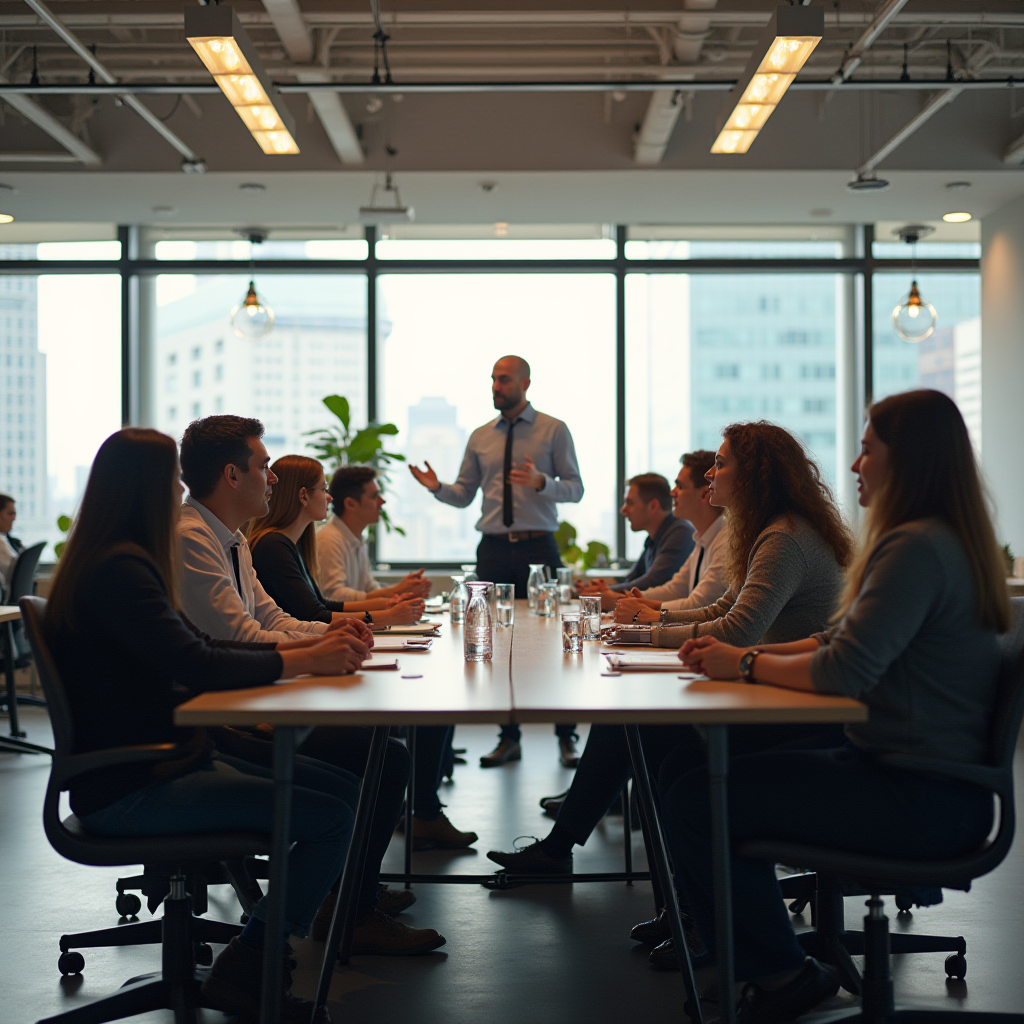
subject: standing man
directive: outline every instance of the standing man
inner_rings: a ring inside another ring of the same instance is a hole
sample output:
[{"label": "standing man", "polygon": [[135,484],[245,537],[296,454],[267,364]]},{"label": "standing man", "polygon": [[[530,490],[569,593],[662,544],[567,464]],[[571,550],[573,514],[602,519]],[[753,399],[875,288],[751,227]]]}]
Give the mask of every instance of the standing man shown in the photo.
[{"label": "standing man", "polygon": [[[517,598],[525,597],[530,564],[543,563],[557,569],[562,563],[554,536],[558,521],[556,503],[578,503],[584,491],[571,435],[565,423],[535,410],[525,396],[531,382],[529,364],[519,356],[505,356],[496,363],[491,374],[493,403],[500,416],[475,430],[469,440],[458,478],[454,484],[442,484],[427,461],[425,471],[411,464],[410,473],[440,501],[456,507],[467,507],[481,488],[483,492],[481,515],[476,525],[482,534],[477,553],[477,576],[486,581],[515,584]],[[521,758],[519,725],[502,726],[500,742],[494,751],[480,760],[483,767],[494,767]],[[556,725],[561,764],[574,768],[577,762],[575,725]]]}]

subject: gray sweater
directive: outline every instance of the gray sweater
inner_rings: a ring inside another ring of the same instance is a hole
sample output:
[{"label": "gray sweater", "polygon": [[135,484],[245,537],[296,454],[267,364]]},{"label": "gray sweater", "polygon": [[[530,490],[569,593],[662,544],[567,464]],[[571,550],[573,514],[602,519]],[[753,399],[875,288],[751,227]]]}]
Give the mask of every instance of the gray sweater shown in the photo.
[{"label": "gray sweater", "polygon": [[668,622],[681,624],[652,626],[651,639],[654,646],[679,647],[686,640],[696,636],[709,635],[735,646],[788,642],[806,638],[826,628],[836,609],[843,584],[843,574],[832,551],[805,519],[784,514],[758,534],[749,554],[746,580],[737,591],[734,584],[716,604],[701,608],[668,613]]},{"label": "gray sweater", "polygon": [[927,519],[904,524],[885,535],[871,555],[860,592],[845,618],[828,634],[817,637],[823,645],[810,661],[810,678],[817,692],[855,697],[869,705],[869,721],[845,726],[848,738],[859,747],[876,751],[905,753],[968,762],[985,760],[999,663],[997,634],[976,624],[975,585],[966,553],[950,528],[939,520]]}]

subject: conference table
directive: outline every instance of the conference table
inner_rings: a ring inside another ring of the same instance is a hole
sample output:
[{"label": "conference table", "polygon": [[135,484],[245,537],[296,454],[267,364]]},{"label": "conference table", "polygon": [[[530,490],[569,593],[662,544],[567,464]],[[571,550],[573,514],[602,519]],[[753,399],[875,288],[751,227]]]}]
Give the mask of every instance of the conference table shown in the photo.
[{"label": "conference table", "polygon": [[[665,901],[687,991],[691,1019],[700,1024],[701,1012],[670,874],[668,859],[640,737],[643,724],[700,724],[708,744],[719,992],[734,991],[731,891],[727,807],[728,725],[745,724],[841,723],[866,720],[867,708],[855,701],[739,682],[715,682],[674,671],[611,672],[603,653],[616,650],[598,641],[585,642],[582,653],[563,653],[560,621],[529,614],[525,601],[517,601],[513,626],[494,629],[494,651],[490,662],[465,662],[461,626],[444,621],[428,652],[387,652],[381,656],[398,661],[398,669],[367,670],[341,677],[306,677],[257,689],[209,692],[177,707],[174,720],[180,725],[273,726],[275,799],[261,1017],[261,1024],[274,1024],[279,1012],[281,973],[275,951],[283,938],[285,887],[294,752],[305,731],[314,726],[364,725],[374,728],[352,837],[325,949],[316,996],[317,1006],[325,1003],[336,958],[347,962],[355,916],[356,885],[365,864],[366,838],[376,799],[389,727],[439,724],[583,722],[621,724],[625,729],[646,840],[653,857],[652,882]],[[733,1001],[726,998],[722,1017],[730,1024],[736,1019]]]}]

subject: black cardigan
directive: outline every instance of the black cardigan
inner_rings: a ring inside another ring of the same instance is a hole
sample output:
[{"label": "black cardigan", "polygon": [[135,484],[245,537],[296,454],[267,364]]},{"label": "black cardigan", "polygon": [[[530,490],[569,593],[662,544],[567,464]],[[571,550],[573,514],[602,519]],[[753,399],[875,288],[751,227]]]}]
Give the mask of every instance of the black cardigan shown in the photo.
[{"label": "black cardigan", "polygon": [[298,548],[286,535],[279,531],[270,531],[259,538],[251,553],[254,568],[261,584],[270,597],[288,614],[300,620],[331,623],[333,611],[344,612],[344,602],[326,600],[310,574]]},{"label": "black cardigan", "polygon": [[[173,709],[200,692],[268,685],[282,676],[283,662],[273,645],[214,640],[200,631],[172,607],[157,565],[141,547],[124,543],[102,557],[83,582],[74,600],[75,627],[59,631],[48,626],[48,640],[70,703],[74,723],[76,753],[129,745],[175,742],[195,745],[203,737],[199,730],[174,727]],[[166,775],[155,775],[152,764],[101,769],[84,775],[70,786],[71,808],[77,814],[89,814]]]}]

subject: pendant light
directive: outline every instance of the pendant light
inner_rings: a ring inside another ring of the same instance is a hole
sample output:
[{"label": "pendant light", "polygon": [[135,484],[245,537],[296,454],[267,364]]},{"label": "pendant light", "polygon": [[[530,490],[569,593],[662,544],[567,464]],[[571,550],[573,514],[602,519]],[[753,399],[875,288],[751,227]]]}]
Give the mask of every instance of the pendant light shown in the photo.
[{"label": "pendant light", "polygon": [[274,323],[274,314],[272,309],[260,299],[255,288],[254,271],[253,246],[261,244],[266,236],[261,232],[252,231],[247,234],[250,245],[250,280],[248,290],[242,302],[233,308],[230,317],[233,331],[237,337],[252,341],[260,340],[272,330]]},{"label": "pendant light", "polygon": [[925,225],[909,225],[899,229],[895,232],[904,243],[912,245],[912,278],[910,290],[900,301],[892,311],[891,322],[896,334],[902,339],[911,343],[918,343],[931,336],[937,326],[937,314],[935,308],[922,297],[916,279],[916,244],[922,235],[930,234],[935,228]]}]

